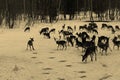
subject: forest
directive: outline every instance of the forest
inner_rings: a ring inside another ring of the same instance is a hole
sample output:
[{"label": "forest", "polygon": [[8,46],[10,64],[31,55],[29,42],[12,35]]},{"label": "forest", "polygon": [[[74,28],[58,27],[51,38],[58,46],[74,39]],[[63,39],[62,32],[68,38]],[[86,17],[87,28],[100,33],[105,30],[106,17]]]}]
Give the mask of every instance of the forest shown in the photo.
[{"label": "forest", "polygon": [[[23,20],[27,21],[28,24],[37,22],[37,21],[45,23],[50,23],[57,22],[59,20],[68,20],[79,19],[79,16],[82,16],[83,20],[84,19],[88,18],[90,21],[96,20],[101,21],[118,21],[120,18],[119,19],[120,11],[120,0],[0,0],[0,25],[4,23],[7,26],[11,29],[14,28],[16,21],[20,21]],[[65,17],[68,16],[70,17]]]}]

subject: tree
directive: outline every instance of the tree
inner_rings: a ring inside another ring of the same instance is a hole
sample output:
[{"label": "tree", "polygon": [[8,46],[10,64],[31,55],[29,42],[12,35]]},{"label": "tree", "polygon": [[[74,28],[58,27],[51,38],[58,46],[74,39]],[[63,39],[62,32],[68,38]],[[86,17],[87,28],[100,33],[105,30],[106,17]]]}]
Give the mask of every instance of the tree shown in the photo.
[{"label": "tree", "polygon": [[94,12],[98,15],[98,19],[101,20],[102,20],[103,14],[106,13],[104,12],[108,10],[108,0],[93,0],[93,4],[97,4],[95,5],[93,5],[93,12]]}]

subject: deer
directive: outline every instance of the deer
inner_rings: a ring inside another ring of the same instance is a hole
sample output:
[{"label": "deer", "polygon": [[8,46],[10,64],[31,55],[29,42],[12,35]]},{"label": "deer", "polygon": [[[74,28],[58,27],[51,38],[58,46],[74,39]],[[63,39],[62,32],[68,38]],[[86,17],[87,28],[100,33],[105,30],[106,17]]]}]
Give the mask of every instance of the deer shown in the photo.
[{"label": "deer", "polygon": [[33,44],[34,38],[30,38],[30,39],[27,43],[27,51],[29,46],[30,50],[35,50]]},{"label": "deer", "polygon": [[97,56],[96,52],[97,50],[97,46],[89,46],[91,47],[87,47],[87,48],[84,55],[80,55],[82,56],[82,63],[83,61],[87,62],[88,55],[89,56],[91,57],[91,61],[93,61],[93,57],[95,54],[95,61],[97,61]]},{"label": "deer", "polygon": [[118,51],[120,46],[120,41],[116,40],[119,38],[115,37],[114,37],[112,41],[114,45],[113,48],[113,50],[116,45],[118,47]]},{"label": "deer", "polygon": [[49,29],[48,27],[44,27],[46,28],[42,28],[39,33],[40,33],[40,35],[43,33],[47,33]]},{"label": "deer", "polygon": [[73,35],[73,33],[68,31],[61,30],[60,32],[59,30],[59,34],[63,34],[64,39],[68,36]]},{"label": "deer", "polygon": [[25,28],[24,30],[25,31],[23,32],[30,31],[30,27],[29,26]]},{"label": "deer", "polygon": [[71,26],[67,26],[67,31],[72,32],[73,32],[73,28]]},{"label": "deer", "polygon": [[50,33],[51,32],[45,32],[47,33],[43,33],[44,37],[45,39],[45,37],[49,39],[51,38]]},{"label": "deer", "polygon": [[83,26],[79,26],[79,30],[85,30],[83,29],[87,30],[87,25],[86,24]]},{"label": "deer", "polygon": [[66,51],[67,47],[67,42],[64,40],[56,40],[55,36],[54,39],[57,45],[57,51],[60,47],[61,48],[62,45],[62,50],[65,49]]},{"label": "deer", "polygon": [[[98,38],[98,44],[97,44],[100,49],[101,51],[102,49],[102,54],[103,56],[103,52],[104,50],[107,56],[107,52],[108,48],[112,51],[109,46],[109,37],[103,36],[99,37]],[[104,41],[104,42],[103,43],[103,41]]]},{"label": "deer", "polygon": [[55,30],[57,29],[53,28],[48,32],[52,33],[50,32],[54,32],[55,34]]},{"label": "deer", "polygon": [[116,32],[117,31],[119,31],[120,29],[120,28],[117,24],[115,27]]}]

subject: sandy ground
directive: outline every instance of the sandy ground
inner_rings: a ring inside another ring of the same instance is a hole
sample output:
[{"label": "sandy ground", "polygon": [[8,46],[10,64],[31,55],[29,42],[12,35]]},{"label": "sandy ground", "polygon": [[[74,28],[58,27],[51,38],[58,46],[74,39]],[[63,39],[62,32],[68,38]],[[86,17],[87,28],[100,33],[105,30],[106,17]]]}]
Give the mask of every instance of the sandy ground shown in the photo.
[{"label": "sandy ground", "polygon": [[[0,29],[0,80],[119,80],[120,78],[120,51],[116,49],[114,51],[113,48],[111,40],[110,42],[110,46],[112,49],[112,53],[109,49],[108,51],[108,55],[107,56],[103,55],[102,57],[98,51],[97,60],[98,61],[95,61],[91,62],[89,56],[88,58],[88,62],[84,64],[81,60],[81,54],[83,54],[80,49],[78,49],[74,47],[70,47],[69,46],[67,50],[56,50],[57,46],[53,38],[54,37],[58,37],[58,35],[56,35],[61,28],[63,24],[69,25],[73,27],[75,25],[77,26],[77,30],[79,25],[84,25],[85,23],[86,22],[74,21],[63,21],[58,23],[50,24],[36,24],[32,27],[30,32],[23,32],[23,28],[11,30],[5,29]],[[53,33],[51,39],[46,39],[39,35],[39,31],[42,27],[46,27],[44,26],[49,26],[51,29],[52,27],[57,28],[55,36]],[[30,37],[34,37],[34,43],[35,51],[32,51],[26,50],[26,44]],[[97,23],[99,26],[99,35],[96,36],[104,35],[108,36],[112,39],[114,35],[109,31],[100,29],[102,23]],[[106,24],[108,24],[114,25],[113,26],[117,24],[120,25],[120,23],[118,22],[111,22]],[[115,33],[119,35],[119,32]]]}]

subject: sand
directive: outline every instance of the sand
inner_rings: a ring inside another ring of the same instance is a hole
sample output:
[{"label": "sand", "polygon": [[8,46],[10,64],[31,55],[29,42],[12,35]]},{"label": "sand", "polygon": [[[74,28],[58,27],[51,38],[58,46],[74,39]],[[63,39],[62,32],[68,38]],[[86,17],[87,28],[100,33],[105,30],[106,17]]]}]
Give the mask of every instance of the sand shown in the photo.
[{"label": "sand", "polygon": [[[73,21],[59,21],[61,22],[50,24],[46,24],[42,23],[36,24],[32,27],[30,32],[24,32],[24,28],[17,28],[12,30],[4,29],[0,29],[0,80],[119,80],[120,78],[120,50],[115,49],[113,50],[113,44],[111,40],[114,36],[115,35],[119,34],[119,32],[115,33],[116,34],[111,34],[111,32],[107,30],[102,30],[100,29],[102,22],[98,23],[97,23],[99,28],[99,30],[98,28],[99,33],[97,36],[105,35],[110,37],[110,46],[112,50],[112,51],[108,50],[108,54],[107,56],[105,55],[101,56],[101,55],[98,51],[97,54],[97,61],[93,61],[93,62],[90,61],[90,57],[88,57],[88,62],[83,64],[81,55],[84,54],[81,49],[82,48],[78,49],[74,47],[68,47],[67,50],[57,50],[57,46],[53,38],[53,37],[57,37],[58,39],[58,30],[60,30],[62,25],[64,24],[72,26],[76,25],[78,31],[78,26],[81,25],[88,24],[87,22]],[[56,28],[56,33],[51,35],[51,39],[47,39],[42,36],[44,35],[40,35],[39,32],[41,28],[42,28],[47,26],[50,28]],[[34,51],[26,50],[27,42],[31,36],[35,39],[34,44],[35,49]],[[117,25],[115,24],[120,25],[120,23],[118,22],[110,22],[106,24],[110,24],[114,26]]]}]

